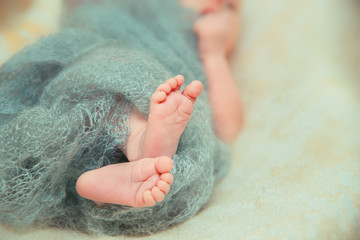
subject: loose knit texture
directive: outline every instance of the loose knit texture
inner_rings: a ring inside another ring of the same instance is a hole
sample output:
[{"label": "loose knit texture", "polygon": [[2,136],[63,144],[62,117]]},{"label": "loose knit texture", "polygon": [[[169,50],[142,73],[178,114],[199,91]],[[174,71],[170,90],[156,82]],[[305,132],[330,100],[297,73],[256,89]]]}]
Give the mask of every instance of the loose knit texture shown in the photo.
[{"label": "loose knit texture", "polygon": [[149,113],[150,98],[159,84],[178,74],[185,75],[185,85],[196,79],[206,84],[203,70],[197,54],[196,39],[192,31],[192,25],[197,15],[177,5],[177,1],[146,0],[100,1],[95,4],[85,3],[64,17],[62,31],[42,39],[16,54],[0,68],[0,219],[2,223],[21,229],[33,226],[49,226],[74,229],[92,234],[127,235],[147,234],[161,230],[192,217],[208,200],[216,180],[225,175],[229,165],[229,149],[214,136],[212,125],[211,113],[206,93],[202,94],[196,104],[192,117],[181,137],[174,161],[174,182],[164,201],[149,208],[135,208],[110,204],[104,207],[98,207],[91,201],[80,197],[75,190],[76,179],[84,172],[111,164],[128,161],[118,146],[124,146],[130,130],[128,124],[131,108],[135,106],[145,114]]}]

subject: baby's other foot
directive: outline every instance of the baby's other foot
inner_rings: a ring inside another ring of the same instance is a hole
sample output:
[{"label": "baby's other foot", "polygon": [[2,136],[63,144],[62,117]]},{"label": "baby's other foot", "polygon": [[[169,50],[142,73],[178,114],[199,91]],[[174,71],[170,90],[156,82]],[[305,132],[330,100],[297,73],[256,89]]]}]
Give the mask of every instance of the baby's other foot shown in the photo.
[{"label": "baby's other foot", "polygon": [[221,6],[216,11],[212,11],[202,15],[194,24],[194,31],[198,37],[198,49],[200,57],[204,60],[207,56],[216,55],[228,56],[229,57],[231,53],[235,46],[239,29],[239,2],[235,0],[221,0]]},{"label": "baby's other foot", "polygon": [[192,81],[181,93],[180,88],[184,82],[184,76],[179,75],[168,80],[159,86],[156,91],[152,96],[150,106],[150,111],[143,137],[142,146],[142,157],[148,157],[167,156],[172,158],[176,151],[180,137],[191,117],[195,102],[200,95],[203,89],[203,84],[199,81]]},{"label": "baby's other foot", "polygon": [[131,206],[134,207],[150,207],[164,200],[165,196],[169,191],[173,180],[173,175],[169,172],[172,169],[173,163],[171,159],[167,157],[161,157],[157,158],[147,158],[132,162],[109,165],[99,169],[89,171],[80,176],[77,182],[76,187],[78,194],[83,197],[94,201],[97,205],[101,206],[107,203]]},{"label": "baby's other foot", "polygon": [[226,6],[233,9],[238,9],[239,1],[237,0],[180,0],[180,3],[184,6],[188,8],[190,8],[196,11],[201,14],[205,14],[218,11],[224,6]]}]

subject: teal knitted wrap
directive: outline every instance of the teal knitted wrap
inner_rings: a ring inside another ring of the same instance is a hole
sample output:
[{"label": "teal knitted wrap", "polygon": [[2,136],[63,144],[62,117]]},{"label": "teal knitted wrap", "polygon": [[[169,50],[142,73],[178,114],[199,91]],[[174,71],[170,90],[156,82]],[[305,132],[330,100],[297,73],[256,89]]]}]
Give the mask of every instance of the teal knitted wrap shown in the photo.
[{"label": "teal knitted wrap", "polygon": [[[202,94],[197,102],[191,119],[181,137],[174,161],[174,183],[164,201],[149,208],[135,208],[110,204],[100,208],[91,201],[80,197],[75,190],[76,179],[84,172],[111,164],[128,161],[118,146],[125,145],[129,131],[128,120],[131,108],[135,106],[146,115],[149,111],[150,98],[157,86],[171,77],[180,74],[185,76],[185,86],[193,80],[200,80],[206,85],[203,69],[197,54],[196,39],[192,31],[192,25],[197,16],[178,5],[177,1],[159,0],[127,0],[123,1],[96,1],[96,4],[85,3],[65,16],[61,31],[42,39],[16,54],[0,68],[0,221],[4,224],[23,229],[31,226],[68,228],[93,234],[127,235],[141,235],[161,230],[190,218],[208,201],[215,182],[225,174],[229,165],[229,149],[217,139],[212,130],[212,116],[206,93]],[[115,114],[109,114],[111,108],[115,108]]]}]

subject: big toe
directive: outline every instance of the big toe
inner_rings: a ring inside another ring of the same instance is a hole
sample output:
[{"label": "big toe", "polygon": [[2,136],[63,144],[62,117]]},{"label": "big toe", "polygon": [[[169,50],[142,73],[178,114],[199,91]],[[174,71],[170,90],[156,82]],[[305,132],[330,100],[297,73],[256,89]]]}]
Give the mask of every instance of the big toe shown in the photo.
[{"label": "big toe", "polygon": [[203,84],[199,81],[196,80],[191,83],[184,89],[183,94],[185,96],[191,100],[194,101],[196,101],[197,97],[199,97],[201,94],[203,90]]},{"label": "big toe", "polygon": [[172,159],[166,156],[161,157],[157,158],[156,163],[155,165],[157,170],[159,173],[163,173],[170,172],[173,166],[173,162]]}]

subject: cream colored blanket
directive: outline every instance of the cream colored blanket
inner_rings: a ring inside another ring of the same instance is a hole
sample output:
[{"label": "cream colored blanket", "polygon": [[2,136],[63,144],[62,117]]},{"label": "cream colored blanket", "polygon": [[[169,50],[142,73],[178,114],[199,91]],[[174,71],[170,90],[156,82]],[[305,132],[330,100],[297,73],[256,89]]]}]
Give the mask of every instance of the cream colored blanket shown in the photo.
[{"label": "cream colored blanket", "polygon": [[[243,11],[243,35],[240,40],[233,67],[243,97],[246,116],[245,128],[234,146],[233,164],[230,173],[216,188],[211,200],[197,216],[182,224],[166,231],[142,239],[243,239],[247,240],[258,239],[360,239],[360,72],[359,68],[360,52],[360,2],[355,0],[245,0]],[[18,21],[16,27],[2,31],[0,37],[0,54],[2,62],[25,44],[34,41],[41,33],[55,31],[60,1],[37,0],[32,9]],[[0,239],[90,239],[89,236],[72,232],[53,230],[34,230],[20,234],[0,226]],[[102,237],[98,239],[127,239],[123,237]]]}]

